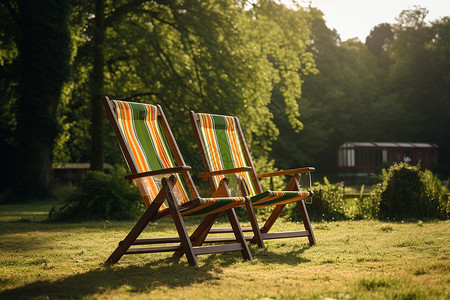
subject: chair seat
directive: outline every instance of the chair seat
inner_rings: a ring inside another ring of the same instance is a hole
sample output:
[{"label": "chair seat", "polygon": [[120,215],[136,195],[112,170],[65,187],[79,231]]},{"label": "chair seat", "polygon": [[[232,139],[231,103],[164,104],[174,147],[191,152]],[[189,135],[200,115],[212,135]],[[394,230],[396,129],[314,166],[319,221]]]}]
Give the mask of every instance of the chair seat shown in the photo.
[{"label": "chair seat", "polygon": [[[197,198],[186,202],[179,206],[180,212],[182,216],[200,216],[212,214],[224,211],[230,208],[242,206],[249,201],[249,197],[229,197],[227,198]],[[166,208],[158,213],[157,219],[170,216],[170,209]]]},{"label": "chair seat", "polygon": [[253,206],[257,208],[262,207],[274,205],[286,204],[289,203],[302,200],[307,199],[313,196],[313,191],[271,191],[269,190],[265,192],[251,197],[252,202]]}]

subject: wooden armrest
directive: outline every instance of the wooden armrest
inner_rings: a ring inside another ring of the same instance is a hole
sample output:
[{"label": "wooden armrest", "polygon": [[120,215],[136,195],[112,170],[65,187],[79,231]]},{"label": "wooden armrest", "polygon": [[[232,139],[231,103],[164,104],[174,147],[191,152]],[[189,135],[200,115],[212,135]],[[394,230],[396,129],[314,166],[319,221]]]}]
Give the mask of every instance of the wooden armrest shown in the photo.
[{"label": "wooden armrest", "polygon": [[208,172],[198,174],[198,177],[201,178],[206,178],[214,176],[228,174],[244,172],[250,171],[254,170],[250,167],[242,167],[238,168],[235,168],[223,170]]},{"label": "wooden armrest", "polygon": [[177,173],[187,172],[193,169],[189,166],[178,166],[180,167],[176,167],[170,168],[157,170],[144,172],[140,173],[131,174],[127,175],[123,178],[130,181],[134,179],[151,176],[168,174]]},{"label": "wooden armrest", "polygon": [[290,175],[300,173],[310,172],[314,172],[316,168],[312,167],[306,167],[304,168],[300,168],[287,170],[283,170],[275,172],[260,174],[258,174],[258,178],[269,177],[275,176]]}]

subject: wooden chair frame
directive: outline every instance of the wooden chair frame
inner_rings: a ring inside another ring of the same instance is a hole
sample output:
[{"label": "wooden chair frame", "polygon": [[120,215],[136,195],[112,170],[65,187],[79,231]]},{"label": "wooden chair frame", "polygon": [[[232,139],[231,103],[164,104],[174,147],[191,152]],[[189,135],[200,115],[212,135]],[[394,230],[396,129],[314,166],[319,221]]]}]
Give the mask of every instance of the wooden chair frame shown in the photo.
[{"label": "wooden chair frame", "polygon": [[[224,170],[212,171],[205,153],[206,147],[201,136],[199,125],[199,117],[195,112],[191,111],[190,118],[203,161],[206,172],[199,174],[198,177],[209,181],[213,192],[217,188],[211,176],[230,174],[246,171],[251,172],[251,176],[258,194],[264,193],[258,178],[291,175],[289,183],[285,190],[288,191],[300,191],[300,177],[302,173],[309,172],[314,172],[316,168],[310,167],[300,168],[267,173],[263,174],[257,174],[247,145],[239,121],[238,117],[234,117],[237,127],[237,131],[243,150],[245,158],[249,165],[248,167],[235,168]],[[269,232],[287,204],[281,204],[276,206],[263,226],[258,225],[251,202],[245,203],[251,224],[251,227],[244,227],[242,231],[247,232],[253,231],[254,236],[246,236],[244,237],[252,243],[256,243],[261,248],[265,248],[264,240],[286,238],[303,237],[307,237],[311,246],[316,244],[314,235],[304,200],[312,198],[314,193],[310,191],[309,197],[296,202],[301,215],[304,226],[304,230],[281,232]],[[244,196],[249,196],[248,189],[244,180],[239,178],[240,189]],[[231,231],[224,228],[225,229],[214,229],[209,233],[219,233]]]},{"label": "wooden chair frame", "polygon": [[[190,266],[198,266],[197,255],[236,251],[240,251],[246,261],[252,258],[234,209],[230,208],[225,211],[230,222],[235,238],[227,238],[235,243],[219,245],[201,246],[205,243],[223,242],[220,238],[207,240],[206,238],[214,222],[222,212],[208,214],[190,236],[188,233],[181,213],[184,206],[196,205],[200,198],[189,173],[191,168],[186,165],[182,157],[161,107],[158,104],[158,118],[162,128],[177,162],[178,167],[139,173],[131,151],[120,129],[114,110],[113,103],[105,96],[103,102],[107,115],[110,121],[126,161],[132,173],[124,178],[130,181],[147,176],[168,175],[162,179],[162,187],[158,194],[132,229],[107,260],[106,264],[113,264],[119,261],[123,255],[128,254],[167,252],[174,252],[174,256],[182,257],[185,253]],[[179,237],[143,239],[137,239],[149,223],[168,216],[172,217]],[[180,173],[186,182],[190,192],[194,199],[181,205],[177,203],[173,190],[177,180],[173,173]],[[230,192],[227,186],[227,180],[224,180],[211,197],[228,197]],[[161,244],[170,244],[179,242],[179,245],[171,246],[159,246],[130,248],[134,246]],[[170,210],[158,211],[165,200],[167,201]]]}]

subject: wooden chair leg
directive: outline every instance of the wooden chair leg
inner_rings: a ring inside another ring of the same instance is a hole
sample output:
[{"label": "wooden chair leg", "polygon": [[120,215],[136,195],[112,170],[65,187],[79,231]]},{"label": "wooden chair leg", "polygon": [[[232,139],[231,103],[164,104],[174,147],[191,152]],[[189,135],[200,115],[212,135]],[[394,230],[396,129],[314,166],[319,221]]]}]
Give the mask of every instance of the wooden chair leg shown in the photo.
[{"label": "wooden chair leg", "polygon": [[263,228],[262,232],[265,233],[269,232],[269,231],[273,225],[280,215],[286,205],[287,204],[281,204],[276,206],[267,220],[264,225]]},{"label": "wooden chair leg", "polygon": [[254,237],[249,241],[252,243],[256,243],[260,249],[265,249],[265,245],[262,236],[254,211],[253,207],[250,202],[249,202],[245,204],[245,205],[250,221],[252,229],[253,229]]},{"label": "wooden chair leg", "polygon": [[[297,202],[297,203],[305,229],[308,233],[308,238],[310,246],[312,246],[316,244],[315,238],[313,232],[311,224],[304,200],[302,200]],[[289,187],[292,190],[300,191],[300,183],[299,185],[300,175],[298,174],[294,175],[296,176],[291,177]]]},{"label": "wooden chair leg", "polygon": [[[167,195],[167,199],[171,213],[173,219],[178,233],[180,238],[181,245],[183,249],[183,251],[186,255],[188,262],[191,266],[198,266],[198,262],[194,252],[192,244],[190,238],[186,229],[184,221],[178,207],[178,205],[173,195],[173,187],[172,189],[173,184],[172,180],[168,180],[164,177],[162,180],[163,185],[167,185],[168,190]],[[172,176],[171,179],[176,178]]]},{"label": "wooden chair leg", "polygon": [[222,213],[218,213],[216,214],[208,215],[205,219],[197,228],[193,233],[191,236],[191,238],[193,246],[201,246],[205,240],[209,232],[215,221],[220,215]]},{"label": "wooden chair leg", "polygon": [[[218,214],[208,215],[196,229],[191,236],[190,239],[193,246],[201,246],[206,238],[214,222],[220,214],[219,212]],[[218,189],[213,193],[212,197],[225,197],[229,196],[229,191],[227,185],[228,179],[224,178],[220,183]],[[180,257],[184,255],[184,251],[178,251],[174,253],[174,256],[178,256]]]},{"label": "wooden chair leg", "polygon": [[231,225],[233,229],[233,232],[236,238],[237,242],[238,242],[244,247],[241,251],[242,254],[245,260],[252,260],[253,258],[248,247],[236,214],[234,208],[233,208],[226,210],[227,215]]},{"label": "wooden chair leg", "polygon": [[[249,217],[249,218],[254,236],[250,241],[252,243],[256,243],[260,249],[265,249],[265,245],[262,236],[258,222],[256,218],[253,206],[250,201],[245,204],[245,206],[246,210]],[[240,185],[241,194],[244,196],[248,196],[249,194],[248,188],[246,184],[244,179],[238,175],[237,179],[239,187]]]},{"label": "wooden chair leg", "polygon": [[[190,238],[193,247],[194,246],[201,246],[206,238],[214,222],[221,213],[216,213],[218,214],[214,214],[206,216],[202,222],[191,235]],[[184,251],[178,251],[173,254],[173,256],[176,256],[180,257],[184,255]]]},{"label": "wooden chair leg", "polygon": [[132,244],[138,237],[157,213],[159,208],[164,200],[163,198],[165,193],[163,190],[155,199],[151,205],[147,209],[143,215],[138,221],[123,241],[121,241],[116,249],[105,262],[107,264],[113,264],[117,263],[120,259],[130,247]]},{"label": "wooden chair leg", "polygon": [[300,212],[305,228],[309,233],[308,237],[310,246],[312,246],[316,244],[315,238],[313,232],[309,217],[306,208],[305,201],[303,200],[297,202]]},{"label": "wooden chair leg", "polygon": [[[305,229],[304,234],[308,237],[309,243],[311,246],[316,244],[315,238],[313,232],[309,217],[306,208],[305,202],[306,201],[302,200],[297,202]],[[287,204],[282,204],[276,206],[262,228],[261,232],[264,234],[269,232],[275,221],[276,221],[283,210]],[[291,191],[300,191],[299,180],[297,176],[293,176],[295,177],[291,177],[290,182],[286,190]],[[254,242],[252,238],[251,242]]]}]

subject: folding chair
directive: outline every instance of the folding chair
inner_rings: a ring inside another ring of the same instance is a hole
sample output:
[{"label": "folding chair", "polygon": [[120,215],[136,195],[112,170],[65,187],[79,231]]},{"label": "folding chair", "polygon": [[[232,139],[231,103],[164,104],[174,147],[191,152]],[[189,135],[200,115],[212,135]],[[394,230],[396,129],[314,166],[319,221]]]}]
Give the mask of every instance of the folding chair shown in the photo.
[{"label": "folding chair", "polygon": [[[163,112],[160,106],[111,100],[104,96],[103,103],[123,154],[132,174],[125,176],[127,180],[135,182],[147,207],[146,211],[123,241],[119,245],[105,263],[112,264],[117,263],[124,254],[167,252],[174,251],[174,255],[181,256],[185,254],[190,265],[198,266],[197,255],[233,251],[240,251],[246,260],[253,259],[251,255],[233,207],[244,205],[250,199],[246,197],[227,197],[229,193],[226,180],[221,181],[218,188],[211,198],[201,198],[193,182],[189,172],[191,167],[186,166]],[[206,237],[214,222],[222,212],[226,213],[233,229],[235,243],[219,245],[202,246],[205,242]],[[172,217],[179,237],[163,238],[137,239],[149,223],[164,217]],[[187,232],[183,218],[190,216],[206,216],[191,236]],[[165,244],[178,243],[180,245],[166,246],[141,247],[142,245]]]},{"label": "folding chair", "polygon": [[[239,122],[237,117],[198,113],[191,111],[190,117],[206,171],[198,176],[209,181],[213,191],[219,188],[219,183],[223,178],[233,176],[237,178],[238,193],[244,196],[250,196],[251,202],[245,203],[252,227],[244,228],[244,232],[253,231],[254,237],[245,237],[253,243],[257,243],[260,248],[264,248],[263,240],[272,239],[298,237],[308,237],[309,244],[313,245],[316,243],[304,200],[312,198],[311,181],[310,172],[316,170],[311,167],[294,169],[263,174],[257,174]],[[304,226],[304,230],[284,232],[269,232],[271,228],[285,207],[289,202],[297,202]],[[292,175],[290,182],[285,191],[263,191],[258,178],[277,176]],[[258,208],[269,206],[276,206],[262,227],[259,227],[251,206]],[[304,181],[306,184],[301,185]]]}]

